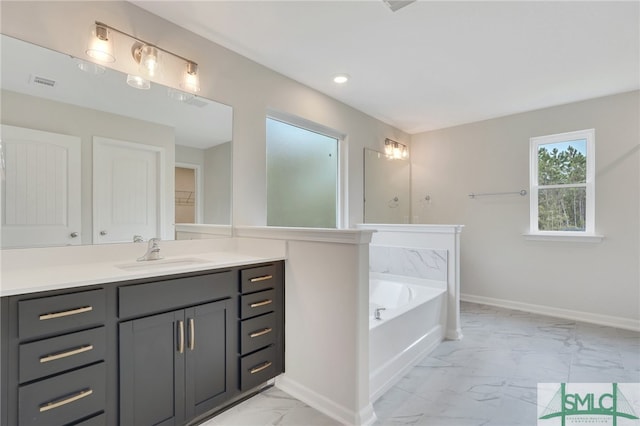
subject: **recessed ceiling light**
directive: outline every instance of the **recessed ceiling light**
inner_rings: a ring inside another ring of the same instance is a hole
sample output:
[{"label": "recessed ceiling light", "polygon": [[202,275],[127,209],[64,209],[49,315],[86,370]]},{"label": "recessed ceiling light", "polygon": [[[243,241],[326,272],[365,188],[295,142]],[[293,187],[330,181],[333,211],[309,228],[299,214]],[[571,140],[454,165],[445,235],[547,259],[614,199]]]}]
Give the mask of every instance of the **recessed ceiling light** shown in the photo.
[{"label": "recessed ceiling light", "polygon": [[338,84],[343,84],[347,82],[349,80],[350,76],[347,74],[336,74],[338,75],[334,76],[333,81]]}]

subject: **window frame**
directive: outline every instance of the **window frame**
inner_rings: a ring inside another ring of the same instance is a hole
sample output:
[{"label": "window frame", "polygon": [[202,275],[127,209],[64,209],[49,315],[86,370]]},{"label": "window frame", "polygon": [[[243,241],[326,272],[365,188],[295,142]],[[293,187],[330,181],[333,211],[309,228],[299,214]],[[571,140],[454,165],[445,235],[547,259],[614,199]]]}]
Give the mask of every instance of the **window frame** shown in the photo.
[{"label": "window frame", "polygon": [[[347,178],[348,148],[348,135],[332,128],[298,116],[289,113],[274,109],[268,108],[266,112],[264,121],[265,129],[265,161],[266,159],[266,127],[268,119],[277,121],[312,132],[320,134],[328,137],[337,139],[337,163],[336,212],[336,227],[330,229],[344,229],[348,227],[347,223],[349,215],[348,204],[348,182]],[[266,192],[266,175],[265,177],[265,190]],[[319,228],[304,228],[307,229],[321,229]],[[266,172],[266,161],[265,163],[265,174]],[[265,197],[268,196],[265,191]]]},{"label": "window frame", "polygon": [[[601,237],[596,235],[595,230],[595,128],[534,137],[530,138],[530,228],[528,236],[532,237],[571,238],[576,237],[580,239],[586,237]],[[566,142],[586,139],[586,183],[550,185],[538,185],[538,150],[541,145]],[[585,231],[539,231],[539,222],[538,195],[540,189],[567,188],[584,187],[586,191],[585,209]]]}]

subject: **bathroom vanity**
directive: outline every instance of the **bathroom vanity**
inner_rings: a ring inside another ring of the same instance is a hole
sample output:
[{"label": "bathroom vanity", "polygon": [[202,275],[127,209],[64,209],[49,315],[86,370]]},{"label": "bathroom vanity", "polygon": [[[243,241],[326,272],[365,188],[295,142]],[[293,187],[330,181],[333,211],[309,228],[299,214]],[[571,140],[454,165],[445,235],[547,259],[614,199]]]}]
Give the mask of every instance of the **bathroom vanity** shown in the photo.
[{"label": "bathroom vanity", "polygon": [[56,289],[6,295],[0,299],[1,328],[2,425],[129,425],[133,426],[195,423],[254,391],[270,379],[284,371],[284,261],[255,261],[206,269],[203,263],[188,271],[184,267],[178,272],[131,274],[139,277],[127,279],[125,273],[115,281],[69,287],[57,284]]}]

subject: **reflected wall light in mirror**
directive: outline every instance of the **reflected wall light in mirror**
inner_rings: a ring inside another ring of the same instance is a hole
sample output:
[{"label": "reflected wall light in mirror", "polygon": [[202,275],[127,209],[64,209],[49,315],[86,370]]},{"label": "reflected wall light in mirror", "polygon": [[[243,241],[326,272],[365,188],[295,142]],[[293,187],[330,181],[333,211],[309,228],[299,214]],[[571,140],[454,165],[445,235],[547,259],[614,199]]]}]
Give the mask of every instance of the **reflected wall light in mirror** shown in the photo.
[{"label": "reflected wall light in mirror", "polygon": [[386,138],[385,141],[385,153],[388,157],[396,159],[404,159],[408,158],[408,150],[406,145],[396,141]]},{"label": "reflected wall light in mirror", "polygon": [[128,74],[127,77],[127,83],[128,85],[137,89],[146,90],[150,89],[151,85],[149,80],[147,80],[140,76]]},{"label": "reflected wall light in mirror", "polygon": [[[200,87],[197,63],[191,60],[143,40],[101,22],[96,21],[92,29],[88,47],[86,51],[87,55],[101,62],[113,62],[117,60],[113,47],[114,43],[113,38],[115,33],[132,41],[131,48],[131,56],[138,65],[139,76],[132,76],[142,80],[152,80],[157,77],[164,67],[170,67],[169,58],[179,63],[183,70],[180,74],[182,80],[176,83],[184,90],[194,93],[200,92]],[[137,88],[147,88],[132,84],[127,80],[129,84]]]}]

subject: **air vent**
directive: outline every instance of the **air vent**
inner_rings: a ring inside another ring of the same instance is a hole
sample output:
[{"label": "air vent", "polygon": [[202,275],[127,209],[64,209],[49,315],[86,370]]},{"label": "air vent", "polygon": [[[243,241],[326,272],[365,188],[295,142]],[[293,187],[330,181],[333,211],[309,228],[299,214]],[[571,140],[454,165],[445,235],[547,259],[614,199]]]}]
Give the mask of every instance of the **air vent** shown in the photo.
[{"label": "air vent", "polygon": [[33,84],[49,87],[53,88],[56,84],[56,82],[57,81],[38,76],[31,76],[31,81],[29,81]]},{"label": "air vent", "polygon": [[184,103],[201,108],[207,105],[207,103],[201,100],[196,97],[192,97],[184,101]]},{"label": "air vent", "polygon": [[384,3],[394,12],[410,4],[415,2],[417,0],[383,0]]}]

